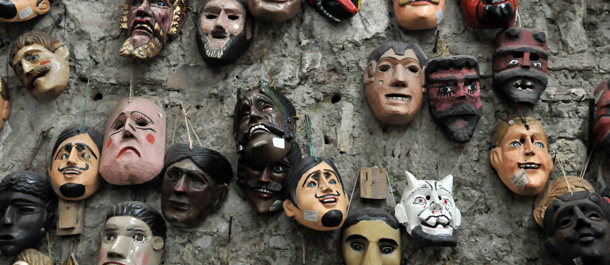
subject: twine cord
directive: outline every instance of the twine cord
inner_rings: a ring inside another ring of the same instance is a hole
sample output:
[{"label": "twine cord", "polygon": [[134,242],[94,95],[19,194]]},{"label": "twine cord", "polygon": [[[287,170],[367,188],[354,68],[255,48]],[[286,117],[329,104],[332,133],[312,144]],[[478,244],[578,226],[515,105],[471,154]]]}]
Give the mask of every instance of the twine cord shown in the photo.
[{"label": "twine cord", "polygon": [[52,258],[51,245],[50,238],[48,230],[46,233],[46,237],[48,246],[48,252],[49,258],[52,262],[53,259]]},{"label": "twine cord", "polygon": [[386,178],[387,178],[390,190],[390,194],[392,199],[393,205],[391,206],[396,206],[397,202],[396,204],[396,199],[394,198],[394,194],[393,192],[391,179],[389,178],[389,174],[387,173],[387,169],[386,171]]},{"label": "twine cord", "polygon": [[348,207],[346,212],[346,216],[349,215],[350,208],[352,204],[351,202],[353,198],[356,187],[358,183],[359,177],[360,176],[356,177],[354,182],[352,191],[350,197],[348,199],[348,203],[349,201]]},{"label": "twine cord", "polygon": [[175,121],[173,130],[172,143],[173,144],[175,143],[175,139],[176,131],[178,124],[178,119],[179,121],[178,117],[180,114],[180,110],[182,109],[178,108],[176,110],[175,118],[174,116]]},{"label": "twine cord", "polygon": [[434,56],[435,57],[445,57],[454,56],[450,53],[450,49],[452,42],[451,40],[447,40],[447,42],[444,41],[440,34],[440,31],[437,31],[434,52],[438,51],[437,50],[437,45],[438,43],[438,47],[439,53]]},{"label": "twine cord", "polygon": [[584,176],[585,174],[591,159],[593,152],[593,150],[591,150],[588,156],[587,160],[586,160],[580,175],[580,178],[584,178]]},{"label": "twine cord", "polygon": [[566,182],[568,189],[568,190],[573,196],[573,192],[569,183],[565,172],[564,164],[564,160],[562,155],[558,155],[558,161],[563,174],[563,176]]},{"label": "twine cord", "polygon": [[85,121],[86,113],[87,112],[94,111],[92,110],[87,109],[87,105],[90,94],[90,89],[91,75],[94,59],[92,58],[91,57],[89,66],[88,79],[85,94],[85,100],[82,113],[81,121],[79,127],[79,132],[81,131]]}]

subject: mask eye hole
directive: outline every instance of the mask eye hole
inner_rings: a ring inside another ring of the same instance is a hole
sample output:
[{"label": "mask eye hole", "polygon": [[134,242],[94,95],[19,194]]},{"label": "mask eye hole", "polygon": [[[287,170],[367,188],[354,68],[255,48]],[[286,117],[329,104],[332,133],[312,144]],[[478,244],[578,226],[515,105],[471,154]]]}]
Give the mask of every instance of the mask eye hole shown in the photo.
[{"label": "mask eye hole", "polygon": [[411,65],[413,66],[409,66],[408,69],[410,72],[414,73],[418,73],[420,70],[417,66]]},{"label": "mask eye hole", "polygon": [[238,20],[239,18],[239,16],[235,15],[230,15],[227,17],[231,20]]},{"label": "mask eye hole", "polygon": [[378,66],[378,71],[380,72],[384,72],[384,73],[388,71],[390,68],[390,66],[386,64],[383,64]]}]

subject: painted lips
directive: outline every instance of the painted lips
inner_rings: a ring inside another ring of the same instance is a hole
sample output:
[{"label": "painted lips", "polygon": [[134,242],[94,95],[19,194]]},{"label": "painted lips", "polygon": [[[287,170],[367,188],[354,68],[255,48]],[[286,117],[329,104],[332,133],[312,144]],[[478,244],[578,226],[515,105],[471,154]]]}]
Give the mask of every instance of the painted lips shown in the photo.
[{"label": "painted lips", "polygon": [[129,146],[127,147],[123,147],[125,148],[121,149],[117,156],[117,159],[122,155],[129,150],[130,150],[135,153],[138,157],[141,157],[140,152],[136,149],[133,147]]},{"label": "painted lips", "polygon": [[134,26],[133,24],[134,31],[136,30],[145,31],[149,33],[150,35],[154,35],[153,26],[151,22],[145,19],[137,19],[135,20],[134,21]]},{"label": "painted lips", "polygon": [[519,168],[526,169],[538,169],[540,168],[540,164],[534,163],[518,163]]}]

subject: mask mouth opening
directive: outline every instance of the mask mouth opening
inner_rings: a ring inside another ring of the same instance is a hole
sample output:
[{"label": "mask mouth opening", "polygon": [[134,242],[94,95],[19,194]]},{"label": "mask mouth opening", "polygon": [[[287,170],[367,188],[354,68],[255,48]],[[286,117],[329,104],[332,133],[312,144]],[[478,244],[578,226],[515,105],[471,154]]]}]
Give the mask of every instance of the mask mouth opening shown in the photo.
[{"label": "mask mouth opening", "polygon": [[154,36],[154,32],[152,23],[150,21],[141,19],[139,19],[135,21],[134,30],[140,30],[148,32],[151,36]]},{"label": "mask mouth opening", "polygon": [[446,229],[451,228],[450,223],[451,221],[444,215],[440,215],[442,216],[430,216],[424,221],[422,221],[421,225],[427,227],[435,229]]},{"label": "mask mouth opening", "polygon": [[496,5],[501,4],[507,2],[506,0],[483,0],[483,4],[490,5]]},{"label": "mask mouth opening", "polygon": [[217,39],[225,39],[229,37],[229,35],[226,31],[222,30],[215,30],[211,32],[212,38]]},{"label": "mask mouth opening", "polygon": [[520,80],[515,80],[512,85],[515,89],[523,91],[531,91],[535,90],[536,87],[533,81],[522,79],[518,79]]},{"label": "mask mouth opening", "polygon": [[412,100],[412,96],[401,94],[386,94],[385,97],[388,100],[392,101],[396,101],[411,102]]},{"label": "mask mouth opening", "polygon": [[540,168],[540,164],[534,163],[518,163],[519,167],[519,168],[526,169],[538,169]]}]

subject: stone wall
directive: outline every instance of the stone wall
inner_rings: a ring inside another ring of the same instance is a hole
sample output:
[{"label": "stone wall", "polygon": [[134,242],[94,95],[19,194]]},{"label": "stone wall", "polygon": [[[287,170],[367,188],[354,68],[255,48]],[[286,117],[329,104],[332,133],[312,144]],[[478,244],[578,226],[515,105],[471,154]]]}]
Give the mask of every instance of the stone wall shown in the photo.
[{"label": "stone wall", "polygon": [[[13,103],[11,117],[0,132],[0,178],[25,167],[32,155],[41,132],[50,129],[50,140],[44,141],[33,160],[31,170],[45,175],[52,144],[62,129],[79,124],[83,107],[90,59],[95,60],[91,75],[91,89],[86,124],[102,130],[108,116],[121,98],[128,97],[131,68],[135,69],[135,95],[151,98],[164,106],[168,115],[167,147],[175,142],[187,142],[187,136],[178,105],[191,106],[192,123],[204,146],[217,150],[229,158],[236,172],[237,157],[231,131],[236,89],[252,85],[267,70],[257,62],[263,57],[278,86],[294,104],[300,117],[310,116],[316,155],[333,158],[351,194],[360,167],[387,167],[393,192],[385,202],[361,202],[358,191],[354,194],[351,210],[368,205],[392,210],[406,184],[404,171],[408,170],[421,179],[438,179],[448,174],[454,175],[454,196],[463,218],[458,234],[459,242],[456,248],[430,248],[417,243],[403,231],[403,264],[553,264],[531,215],[534,198],[516,196],[502,184],[489,163],[490,137],[496,121],[510,114],[531,114],[540,119],[548,134],[552,155],[564,157],[566,174],[579,174],[588,156],[590,99],[595,87],[610,76],[610,0],[588,0],[559,1],[545,0],[520,0],[520,25],[547,32],[550,55],[548,88],[534,107],[518,109],[501,101],[491,89],[493,41],[498,30],[473,30],[466,25],[455,1],[448,0],[445,19],[438,28],[443,38],[450,41],[453,55],[473,55],[479,60],[482,78],[483,115],[471,141],[466,144],[451,143],[433,122],[426,105],[411,125],[382,129],[367,104],[361,79],[367,56],[376,46],[390,39],[418,43],[431,59],[436,30],[414,31],[399,30],[394,21],[389,0],[363,0],[360,13],[341,24],[330,23],[307,5],[293,20],[278,24],[258,22],[252,46],[235,65],[214,69],[203,63],[195,44],[195,14],[189,14],[182,35],[167,47],[153,61],[133,62],[116,54],[125,37],[118,28],[122,0],[62,0],[44,17],[25,23],[0,25],[0,62],[5,62],[10,42],[22,33],[33,30],[51,32],[56,38],[69,44],[71,51],[71,78],[68,88],[56,101],[40,104],[25,90],[5,63],[0,64],[0,75],[7,76]],[[282,213],[258,216],[240,195],[240,191],[233,181],[226,203],[198,229],[182,230],[169,226],[164,264],[302,264],[342,264],[338,232],[314,232],[300,227]],[[160,195],[148,184],[130,187],[105,185],[87,201],[85,229],[74,252],[80,264],[95,264],[100,243],[99,233],[107,206],[126,200],[141,200],[160,210]],[[608,181],[597,172],[605,157],[596,152],[585,176],[599,190]],[[66,254],[74,238],[58,238],[52,231],[50,243],[55,261]],[[556,156],[552,179],[562,175]],[[305,153],[309,154],[304,135],[297,137]],[[0,264],[9,264],[9,259],[2,257]],[[60,16],[64,19],[57,25],[53,24]],[[47,242],[39,248],[46,252]]]}]

